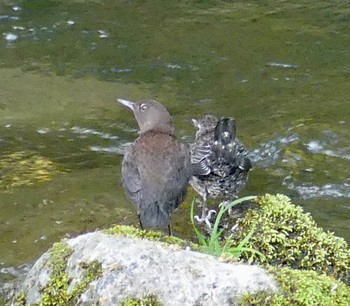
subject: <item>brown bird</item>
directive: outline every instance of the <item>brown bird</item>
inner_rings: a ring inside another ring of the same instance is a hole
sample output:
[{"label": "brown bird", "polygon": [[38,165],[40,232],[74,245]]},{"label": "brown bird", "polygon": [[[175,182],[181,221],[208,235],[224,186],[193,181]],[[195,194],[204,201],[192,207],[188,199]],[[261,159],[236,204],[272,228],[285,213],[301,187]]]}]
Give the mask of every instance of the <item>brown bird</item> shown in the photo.
[{"label": "brown bird", "polygon": [[191,174],[191,167],[189,150],[184,144],[179,142],[175,136],[175,129],[170,114],[163,105],[156,101],[152,100],[144,100],[137,102],[133,102],[122,99],[118,99],[119,102],[132,110],[140,128],[139,136],[127,150],[122,163],[122,181],[127,196],[133,203],[136,207],[141,229],[145,226],[168,226],[169,235],[172,235],[171,220],[171,214],[179,205],[184,199]]}]

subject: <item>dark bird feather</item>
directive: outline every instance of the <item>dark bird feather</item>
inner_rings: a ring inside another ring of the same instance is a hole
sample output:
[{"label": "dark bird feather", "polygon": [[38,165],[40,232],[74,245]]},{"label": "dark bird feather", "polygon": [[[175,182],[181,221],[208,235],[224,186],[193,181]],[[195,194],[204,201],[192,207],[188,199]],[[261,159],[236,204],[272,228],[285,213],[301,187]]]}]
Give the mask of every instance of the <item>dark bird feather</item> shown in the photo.
[{"label": "dark bird feather", "polygon": [[237,197],[238,192],[245,186],[248,178],[248,173],[252,166],[250,159],[247,156],[247,152],[243,144],[236,138],[236,123],[234,118],[230,117],[224,117],[219,119],[211,115],[207,115],[200,119],[194,119],[193,122],[197,130],[195,140],[191,145],[191,162],[193,175],[190,181],[192,186],[203,199],[203,206],[202,219],[205,218],[206,203],[208,197],[215,198],[219,198],[222,200],[231,200]]}]

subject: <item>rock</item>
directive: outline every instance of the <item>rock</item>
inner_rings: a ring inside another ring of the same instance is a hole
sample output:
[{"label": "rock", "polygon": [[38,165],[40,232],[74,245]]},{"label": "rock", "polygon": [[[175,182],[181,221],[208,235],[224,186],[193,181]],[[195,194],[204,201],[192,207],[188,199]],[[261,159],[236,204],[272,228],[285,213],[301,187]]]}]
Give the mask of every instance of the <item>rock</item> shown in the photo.
[{"label": "rock", "polygon": [[[277,283],[264,269],[246,264],[226,263],[212,256],[188,250],[184,250],[176,245],[170,245],[143,239],[109,235],[98,232],[82,235],[66,241],[65,259],[58,264],[66,263],[62,268],[67,278],[63,277],[67,282],[66,286],[60,280],[60,287],[66,288],[67,292],[78,292],[78,296],[74,297],[77,305],[117,305],[131,297],[140,298],[150,294],[157,297],[162,305],[221,305],[237,305],[239,297],[243,292],[274,291],[278,289]],[[53,264],[55,255],[51,251],[44,254],[36,263],[28,274],[20,289],[27,305],[38,303],[43,299],[42,294],[49,291],[48,284],[55,270]],[[84,286],[82,286],[86,265],[98,261],[102,269],[99,274]],[[84,288],[80,293],[76,288]],[[73,298],[70,294],[67,299]]]}]

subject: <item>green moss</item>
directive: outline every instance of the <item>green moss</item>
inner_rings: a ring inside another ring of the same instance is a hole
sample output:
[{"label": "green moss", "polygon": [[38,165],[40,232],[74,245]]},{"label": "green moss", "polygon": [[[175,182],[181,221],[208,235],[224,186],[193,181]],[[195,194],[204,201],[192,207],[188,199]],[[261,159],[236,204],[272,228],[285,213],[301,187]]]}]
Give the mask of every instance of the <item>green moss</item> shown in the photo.
[{"label": "green moss", "polygon": [[160,242],[171,245],[176,245],[182,248],[189,245],[193,249],[198,250],[199,246],[191,242],[189,242],[173,236],[169,236],[156,231],[151,231],[141,230],[136,228],[132,226],[127,226],[115,225],[114,227],[101,231],[106,234],[113,235],[124,236],[128,237],[137,238],[147,239],[153,241]]},{"label": "green moss", "polygon": [[283,195],[266,195],[257,199],[261,209],[253,210],[249,210],[244,217],[238,220],[239,229],[232,238],[236,241],[240,241],[248,234],[252,227],[256,228],[254,235],[251,237],[246,246],[260,251],[265,257],[261,257],[254,253],[243,253],[241,258],[242,260],[259,264],[268,264],[278,266],[287,266],[296,269],[312,270],[329,275],[348,283],[350,276],[350,252],[344,239],[335,236],[330,232],[326,232],[315,223],[310,214],[304,212],[301,207],[291,204],[290,199]]},{"label": "green moss", "polygon": [[96,279],[102,275],[102,268],[100,263],[96,260],[95,260],[88,264],[82,262],[81,267],[85,269],[86,271],[82,279],[74,288],[72,292],[72,296],[76,297],[76,298],[80,296],[86,289],[91,282]]},{"label": "green moss", "polygon": [[325,275],[320,275],[313,271],[294,270],[290,268],[270,268],[269,269],[279,283],[280,287],[280,291],[275,293],[264,292],[260,292],[256,294],[244,294],[240,300],[240,305],[244,306],[249,305],[290,306],[288,305],[324,305],[331,306],[350,305],[350,288],[343,283]]},{"label": "green moss", "polygon": [[121,302],[120,306],[161,306],[163,305],[159,300],[155,294],[148,294],[146,295],[145,295],[141,298],[133,298],[131,297]]},{"label": "green moss", "polygon": [[54,244],[50,252],[51,254],[51,266],[52,270],[49,282],[42,290],[41,303],[39,304],[43,306],[54,305],[63,305],[68,304],[71,297],[67,292],[71,280],[66,270],[66,265],[68,257],[71,255],[72,251],[70,247],[64,242]]},{"label": "green moss", "polygon": [[[21,306],[26,304],[26,292],[22,291],[16,294],[14,304],[17,306]],[[0,306],[1,305],[6,305],[5,302],[2,304],[0,302]]]},{"label": "green moss", "polygon": [[98,278],[102,273],[101,265],[97,260],[90,263],[81,263],[80,267],[86,270],[81,280],[76,284],[72,290],[68,289],[73,278],[66,272],[68,257],[72,254],[72,250],[67,243],[61,242],[53,245],[51,252],[51,266],[52,270],[49,282],[42,290],[40,306],[59,305],[76,305],[78,299],[92,281]]}]

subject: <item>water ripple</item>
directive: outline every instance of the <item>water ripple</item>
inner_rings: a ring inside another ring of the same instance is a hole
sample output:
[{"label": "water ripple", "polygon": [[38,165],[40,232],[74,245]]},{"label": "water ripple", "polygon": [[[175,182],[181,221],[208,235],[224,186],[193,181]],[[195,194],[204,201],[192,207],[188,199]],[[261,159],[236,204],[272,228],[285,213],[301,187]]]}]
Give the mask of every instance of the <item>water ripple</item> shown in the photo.
[{"label": "water ripple", "polygon": [[131,143],[125,143],[118,146],[109,146],[105,147],[101,146],[90,146],[90,149],[92,152],[107,153],[113,154],[124,155],[127,148]]},{"label": "water ripple", "polygon": [[4,15],[0,15],[0,21],[3,20],[18,20],[19,18],[20,17],[14,16]]},{"label": "water ripple", "polygon": [[104,139],[108,139],[115,140],[113,139],[118,139],[120,138],[116,135],[113,135],[109,133],[101,132],[91,128],[87,128],[76,126],[75,126],[71,128],[71,130],[73,133],[81,135],[82,138],[84,138],[88,135],[95,135],[100,137]]},{"label": "water ripple", "polygon": [[289,189],[297,191],[302,198],[307,199],[319,197],[328,197],[337,198],[341,197],[346,198],[350,198],[350,184],[346,183],[339,184],[333,183],[328,183],[322,186],[318,186],[311,183],[302,183],[299,185],[293,182],[292,178],[288,175],[282,183]]},{"label": "water ripple", "polygon": [[10,42],[8,43],[16,41],[18,39],[18,35],[17,35],[13,33],[9,32],[10,33],[3,33],[4,39],[7,41],[5,42]]},{"label": "water ripple", "polygon": [[267,66],[282,68],[298,68],[298,65],[294,64],[279,62],[267,62]]},{"label": "water ripple", "polygon": [[268,167],[274,165],[280,159],[281,153],[282,148],[293,142],[301,140],[297,134],[293,134],[288,136],[281,136],[268,141],[260,145],[260,147],[254,150],[249,152],[248,156],[252,161],[256,165],[262,167]]},{"label": "water ripple", "polygon": [[[347,140],[347,133],[343,135],[330,129],[325,129],[314,134],[313,126],[306,126],[302,125],[297,127],[302,129],[296,133],[295,128],[286,130],[286,135],[276,137],[263,143],[257,148],[249,152],[248,156],[252,161],[255,167],[268,168],[267,171],[288,174],[282,180],[282,184],[288,188],[297,192],[301,197],[306,199],[318,197],[346,198],[350,198],[349,172],[347,165],[347,160],[350,160],[350,147]],[[313,178],[315,180],[324,180],[323,184],[312,182]],[[323,155],[327,157],[325,158],[316,155]],[[293,129],[294,134],[290,134]],[[338,179],[338,183],[333,181]]]},{"label": "water ripple", "polygon": [[313,140],[306,144],[306,146],[309,152],[316,154],[323,154],[329,156],[341,158],[345,159],[350,160],[350,146],[346,147],[336,148],[334,149],[326,148],[326,145],[321,141],[317,140]]}]

